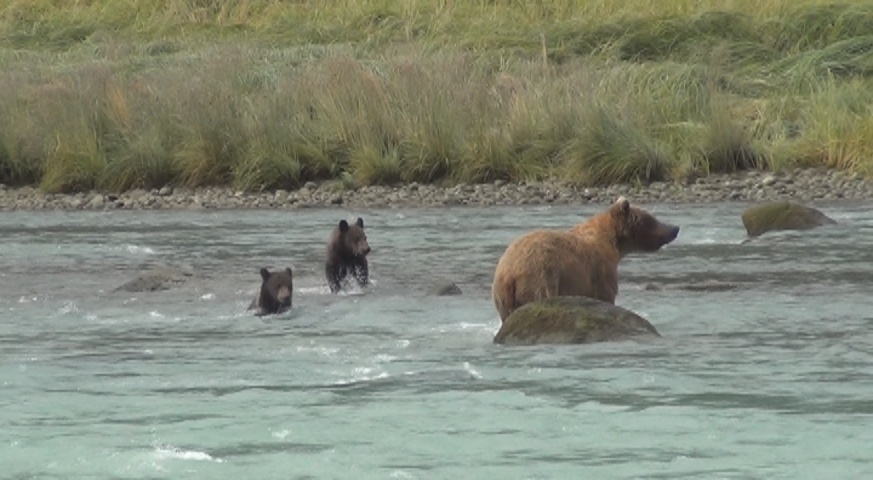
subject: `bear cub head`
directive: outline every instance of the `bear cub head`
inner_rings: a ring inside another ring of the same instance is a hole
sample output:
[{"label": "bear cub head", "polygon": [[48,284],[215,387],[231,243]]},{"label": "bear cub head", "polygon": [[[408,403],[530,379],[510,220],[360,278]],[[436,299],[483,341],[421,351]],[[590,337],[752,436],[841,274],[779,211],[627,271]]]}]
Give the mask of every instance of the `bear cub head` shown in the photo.
[{"label": "bear cub head", "polygon": [[345,220],[340,220],[338,224],[338,241],[334,243],[334,247],[342,257],[364,257],[370,253],[371,249],[368,243],[366,234],[364,230],[364,224],[363,220],[360,216],[354,224],[350,224]]},{"label": "bear cub head", "polygon": [[293,286],[293,277],[292,270],[289,268],[279,271],[271,272],[266,268],[261,268],[260,272],[262,279],[262,284],[257,302],[257,316],[281,313],[291,308],[292,304]]}]

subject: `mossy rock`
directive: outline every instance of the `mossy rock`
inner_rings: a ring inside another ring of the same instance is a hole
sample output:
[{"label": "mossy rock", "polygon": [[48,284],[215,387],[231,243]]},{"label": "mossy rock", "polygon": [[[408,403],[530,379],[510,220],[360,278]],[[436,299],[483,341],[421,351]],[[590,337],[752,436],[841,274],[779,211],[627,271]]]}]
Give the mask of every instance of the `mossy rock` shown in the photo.
[{"label": "mossy rock", "polygon": [[563,344],[582,344],[624,340],[636,337],[660,337],[659,333],[646,319],[624,308],[602,301],[585,297],[575,297],[566,296],[550,298],[527,304],[514,311],[504,322],[494,338],[494,343],[510,345]]},{"label": "mossy rock", "polygon": [[818,210],[813,208],[787,201],[765,203],[748,208],[742,213],[742,220],[749,237],[756,237],[771,231],[794,230],[807,230],[826,225],[835,224],[836,222]]}]

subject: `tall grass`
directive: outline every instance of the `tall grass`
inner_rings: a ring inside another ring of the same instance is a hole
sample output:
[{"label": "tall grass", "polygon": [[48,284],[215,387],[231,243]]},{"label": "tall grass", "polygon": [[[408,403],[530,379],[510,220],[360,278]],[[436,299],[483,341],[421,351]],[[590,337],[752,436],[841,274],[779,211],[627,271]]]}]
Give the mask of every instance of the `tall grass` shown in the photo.
[{"label": "tall grass", "polygon": [[288,2],[276,0],[219,1],[97,0],[73,2],[11,0],[0,7],[0,183],[38,185],[48,192],[176,186],[230,185],[245,190],[295,188],[311,180],[342,178],[360,184],[558,179],[583,185],[652,181],[756,168],[821,166],[873,175],[873,35],[873,1],[843,3],[735,0],[726,2],[633,0],[626,2],[554,0],[536,3],[505,0],[458,2],[363,0]]}]

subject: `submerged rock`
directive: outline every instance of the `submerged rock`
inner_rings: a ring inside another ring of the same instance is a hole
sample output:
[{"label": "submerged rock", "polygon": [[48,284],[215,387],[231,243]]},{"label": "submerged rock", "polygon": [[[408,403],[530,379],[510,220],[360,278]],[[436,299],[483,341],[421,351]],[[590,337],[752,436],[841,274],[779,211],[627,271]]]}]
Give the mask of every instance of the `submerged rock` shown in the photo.
[{"label": "submerged rock", "polygon": [[660,291],[672,289],[699,292],[718,292],[734,290],[738,288],[738,284],[713,280],[704,280],[704,281],[693,283],[679,283],[671,285],[667,285],[660,283],[647,283],[643,289],[650,291]]},{"label": "submerged rock", "polygon": [[150,292],[170,289],[172,287],[183,283],[193,276],[193,271],[184,269],[159,268],[142,274],[130,281],[122,285],[115,289],[116,291],[139,292]]},{"label": "submerged rock", "polygon": [[462,293],[461,289],[453,282],[449,282],[439,285],[433,289],[433,293],[438,296],[444,296],[461,295]]},{"label": "submerged rock", "polygon": [[806,230],[837,223],[817,209],[787,201],[765,203],[748,208],[742,214],[742,221],[749,237],[756,237],[771,231],[792,230]]},{"label": "submerged rock", "polygon": [[577,297],[563,296],[550,298],[527,304],[516,310],[505,320],[494,338],[494,343],[512,345],[557,344],[581,344],[624,340],[635,337],[657,337],[661,335],[646,319],[624,308],[602,301],[585,297]]}]

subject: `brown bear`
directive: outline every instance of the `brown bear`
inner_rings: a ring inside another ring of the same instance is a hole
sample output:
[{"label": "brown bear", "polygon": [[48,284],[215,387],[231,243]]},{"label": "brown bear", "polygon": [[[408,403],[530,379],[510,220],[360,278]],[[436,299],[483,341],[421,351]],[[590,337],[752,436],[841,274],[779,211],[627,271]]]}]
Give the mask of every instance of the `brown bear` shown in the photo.
[{"label": "brown bear", "polygon": [[651,214],[639,208],[632,207],[627,199],[620,197],[609,209],[567,230],[537,230],[514,240],[508,247],[498,262],[492,287],[492,298],[503,322],[516,308],[533,301],[558,296],[581,296],[594,298],[614,304],[618,289],[618,264],[622,257],[633,252],[655,252],[678,237],[679,227],[660,222]]},{"label": "brown bear", "polygon": [[348,275],[352,275],[360,286],[365,286],[369,284],[369,276],[367,256],[371,251],[364,228],[363,219],[359,217],[354,224],[350,225],[346,220],[341,220],[332,232],[328,240],[326,251],[325,273],[331,292],[336,293],[341,290]]},{"label": "brown bear", "polygon": [[266,268],[261,268],[260,272],[262,279],[262,283],[259,295],[252,303],[248,309],[257,309],[256,315],[259,316],[282,313],[286,311],[292,307],[293,283],[293,276],[291,268],[286,268],[281,271],[271,272]]}]

